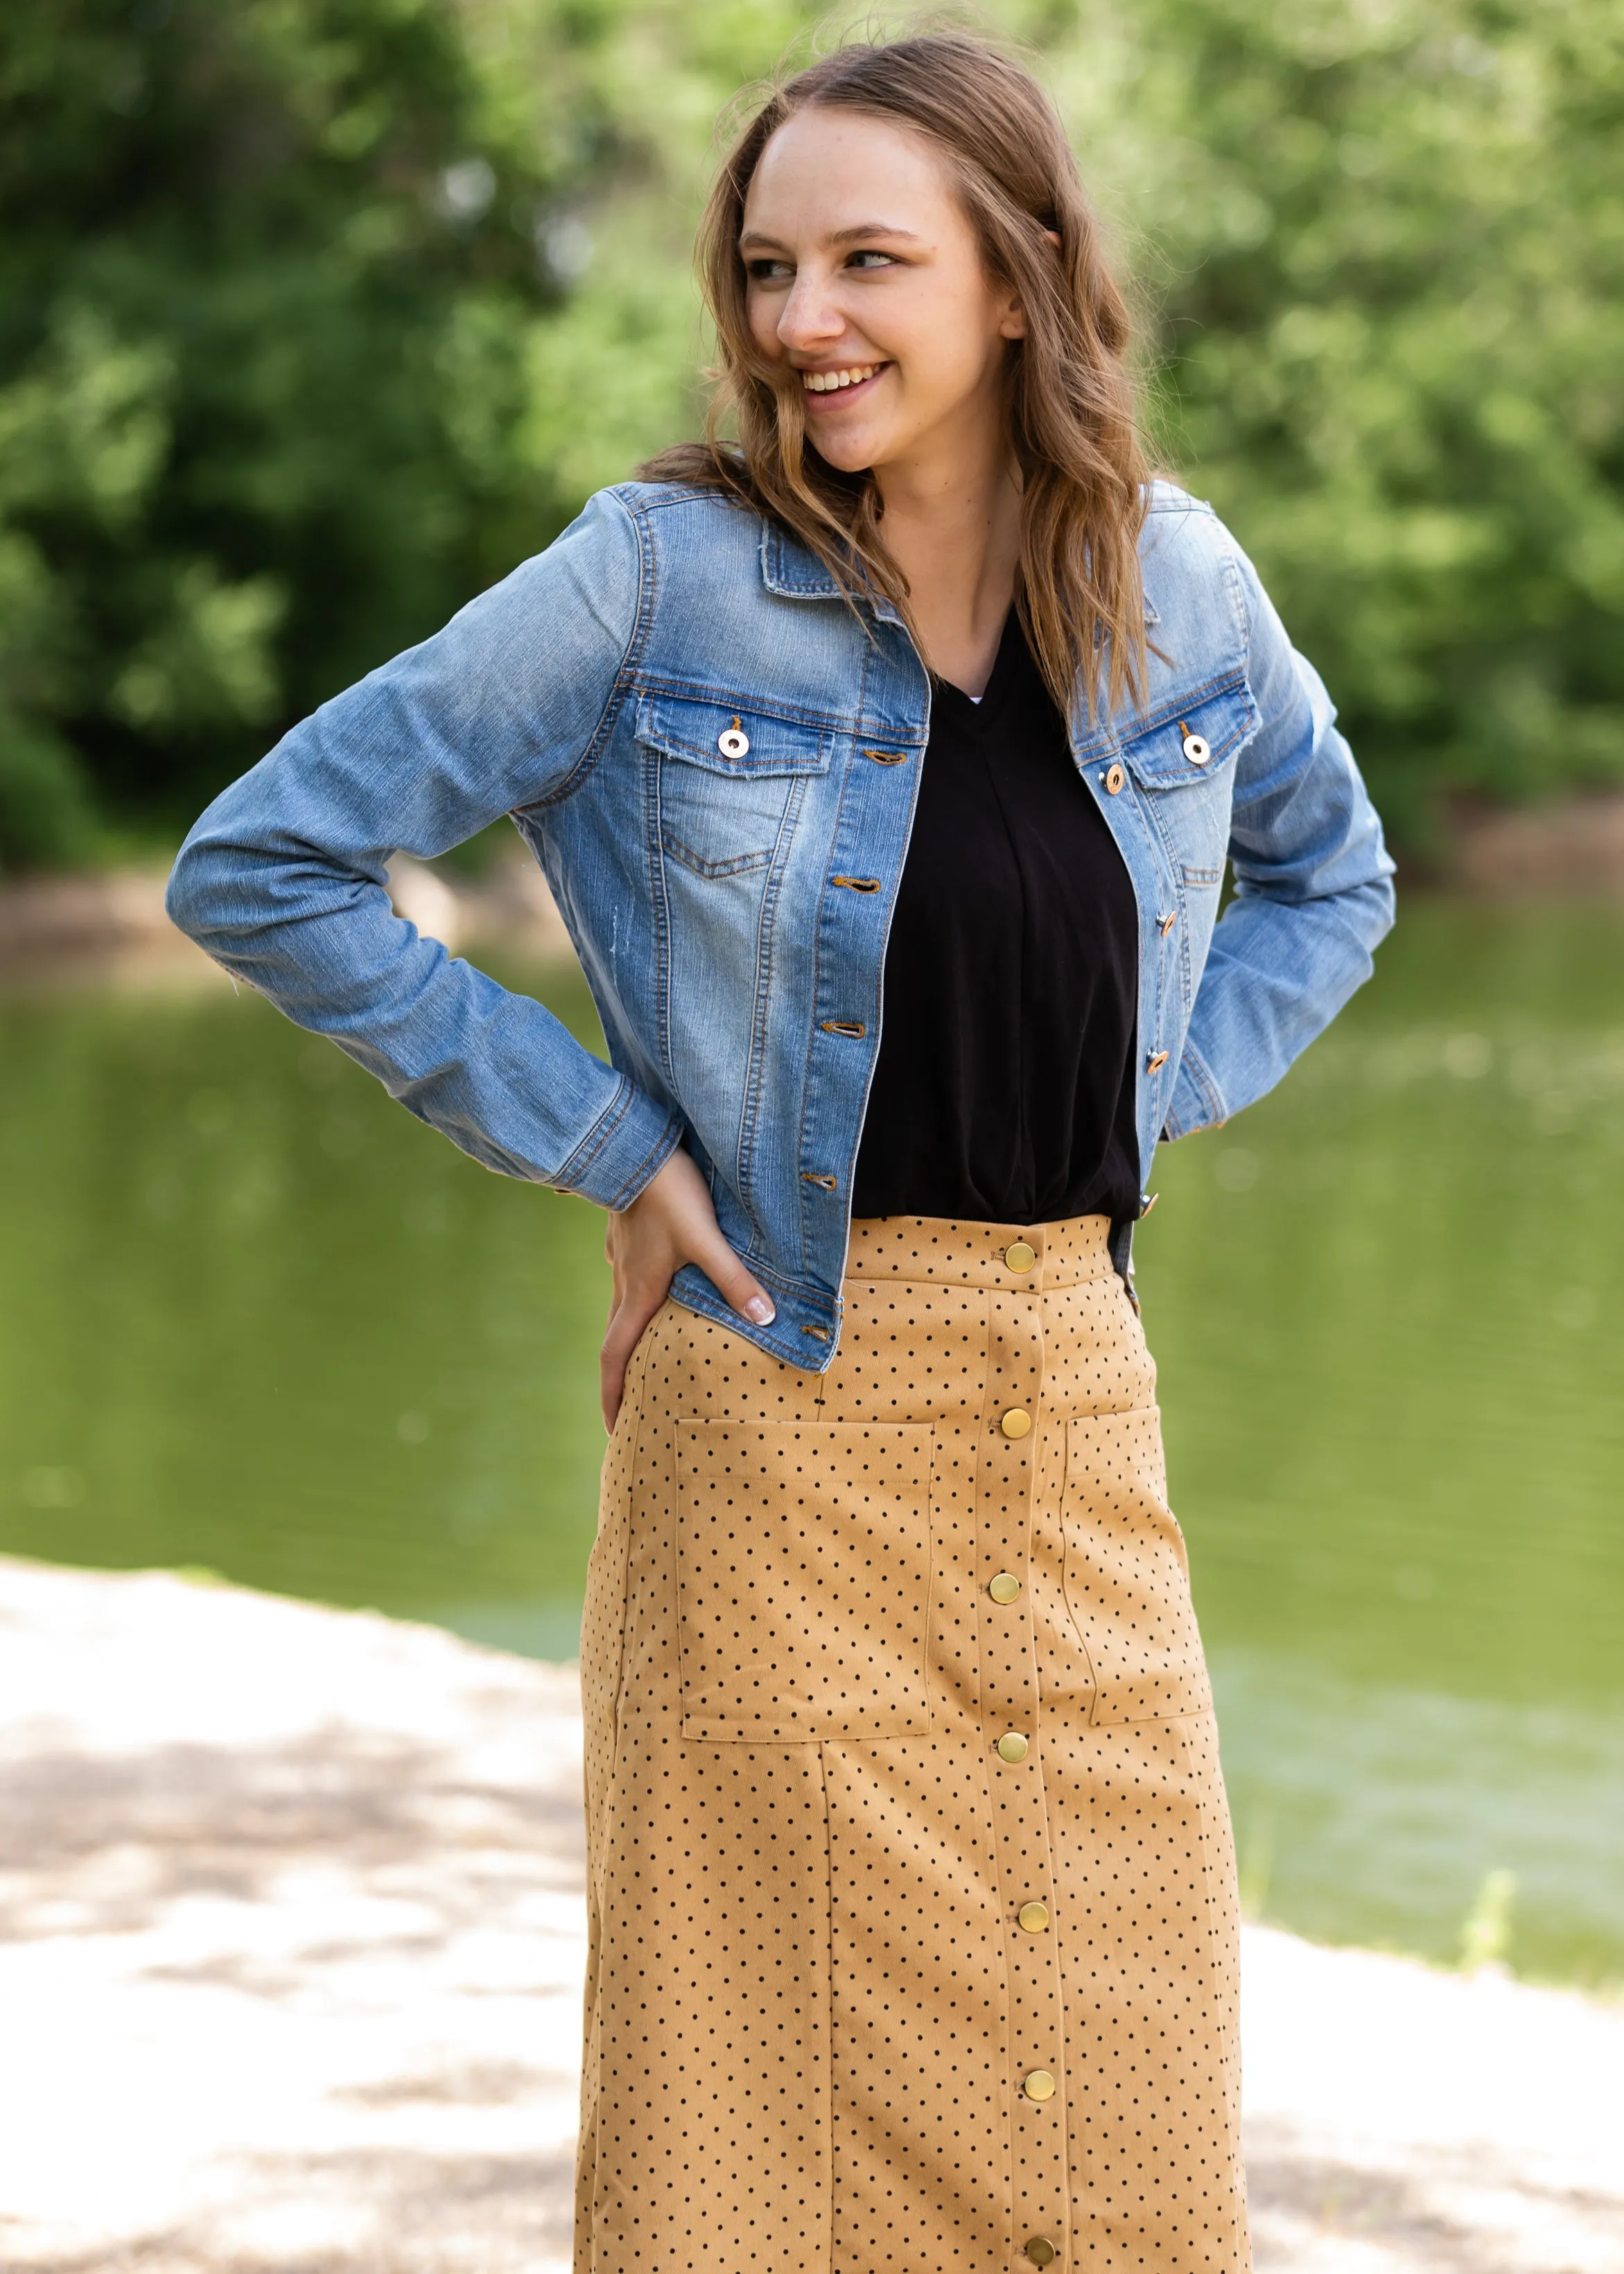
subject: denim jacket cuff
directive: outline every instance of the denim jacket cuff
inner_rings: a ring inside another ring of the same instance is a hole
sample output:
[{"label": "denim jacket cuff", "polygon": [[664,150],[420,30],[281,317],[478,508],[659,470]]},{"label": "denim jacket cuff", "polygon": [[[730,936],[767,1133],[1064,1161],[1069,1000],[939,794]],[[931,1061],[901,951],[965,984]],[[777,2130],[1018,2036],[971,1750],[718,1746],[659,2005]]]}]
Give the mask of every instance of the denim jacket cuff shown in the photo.
[{"label": "denim jacket cuff", "polygon": [[1164,1126],[1164,1134],[1170,1141],[1201,1129],[1221,1126],[1228,1118],[1224,1101],[1214,1079],[1193,1044],[1186,1038]]},{"label": "denim jacket cuff", "polygon": [[622,1077],[615,1098],[574,1153],[547,1181],[554,1188],[584,1197],[611,1210],[622,1210],[635,1201],[680,1142],[684,1128],[680,1116],[665,1111]]}]

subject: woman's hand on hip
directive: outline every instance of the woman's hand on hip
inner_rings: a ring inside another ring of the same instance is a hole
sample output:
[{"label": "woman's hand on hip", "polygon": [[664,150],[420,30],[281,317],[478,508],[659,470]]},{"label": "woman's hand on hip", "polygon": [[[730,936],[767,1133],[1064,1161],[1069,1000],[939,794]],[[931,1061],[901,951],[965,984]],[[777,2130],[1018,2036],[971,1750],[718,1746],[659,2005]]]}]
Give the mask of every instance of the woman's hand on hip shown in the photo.
[{"label": "woman's hand on hip", "polygon": [[676,1271],[686,1263],[696,1264],[733,1307],[757,1324],[768,1324],[775,1314],[775,1305],[729,1246],[719,1229],[705,1180],[689,1155],[679,1148],[666,1161],[634,1202],[609,1218],[605,1249],[613,1271],[613,1292],[607,1329],[600,1355],[601,1401],[606,1427],[613,1429],[622,1400],[626,1365],[639,1338],[665,1300]]}]

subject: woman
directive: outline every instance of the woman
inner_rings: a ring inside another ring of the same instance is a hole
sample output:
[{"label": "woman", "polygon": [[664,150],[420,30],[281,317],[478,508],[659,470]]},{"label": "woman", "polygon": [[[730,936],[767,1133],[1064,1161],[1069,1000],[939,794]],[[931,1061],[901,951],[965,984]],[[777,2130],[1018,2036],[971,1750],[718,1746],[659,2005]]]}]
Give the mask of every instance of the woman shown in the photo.
[{"label": "woman", "polygon": [[[1246,559],[1208,509],[1145,473],[1124,359],[1128,329],[1058,121],[1023,69],[969,39],[935,37],[841,49],[773,94],[726,160],[703,227],[702,263],[721,344],[717,410],[740,438],[679,451],[592,502],[563,537],[428,641],[324,707],[209,809],[179,859],[170,907],[192,935],[487,1165],[601,1202],[614,1287],[602,1369],[609,1445],[583,1631],[591,1920],[577,2266],[610,2270],[942,2274],[1018,2263],[1196,2273],[1247,2263],[1237,2128],[1235,1884],[1207,1683],[1163,1475],[1153,1377],[1127,1277],[1131,1229],[1156,1141],[1215,1124],[1265,1091],[1365,977],[1392,907],[1380,832],[1319,679],[1292,650]],[[432,856],[507,810],[544,864],[602,1013],[613,1071],[555,1023],[392,917],[381,880],[393,848]],[[1237,896],[1214,930],[1226,853]]]}]

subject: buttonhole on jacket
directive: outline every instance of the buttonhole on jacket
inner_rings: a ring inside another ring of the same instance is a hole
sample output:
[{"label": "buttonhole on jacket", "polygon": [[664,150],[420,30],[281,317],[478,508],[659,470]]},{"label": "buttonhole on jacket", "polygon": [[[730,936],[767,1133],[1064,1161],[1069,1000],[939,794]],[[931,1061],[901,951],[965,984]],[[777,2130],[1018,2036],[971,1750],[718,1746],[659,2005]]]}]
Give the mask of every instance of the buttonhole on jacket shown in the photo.
[{"label": "buttonhole on jacket", "polygon": [[869,749],[862,753],[874,761],[884,765],[894,765],[905,763],[909,754],[906,751],[897,752]]},{"label": "buttonhole on jacket", "polygon": [[836,1189],[837,1180],[833,1176],[816,1172],[801,1172],[803,1180],[811,1182],[816,1186],[824,1190],[832,1191]]},{"label": "buttonhole on jacket", "polygon": [[866,1034],[866,1026],[857,1021],[827,1020],[821,1023],[821,1030],[831,1034],[852,1038],[863,1038]]},{"label": "buttonhole on jacket", "polygon": [[813,1325],[803,1325],[801,1331],[803,1336],[826,1343],[830,1340],[829,1331],[823,1328]]},{"label": "buttonhole on jacket", "polygon": [[879,880],[876,878],[867,878],[841,875],[837,875],[831,879],[834,885],[850,889],[861,893],[873,893],[879,890]]}]

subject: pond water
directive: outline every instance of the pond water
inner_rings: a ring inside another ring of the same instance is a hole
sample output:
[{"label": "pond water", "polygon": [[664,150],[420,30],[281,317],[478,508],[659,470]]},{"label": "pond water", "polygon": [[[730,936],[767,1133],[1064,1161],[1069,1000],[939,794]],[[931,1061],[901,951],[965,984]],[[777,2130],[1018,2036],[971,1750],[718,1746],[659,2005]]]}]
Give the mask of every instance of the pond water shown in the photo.
[{"label": "pond water", "polygon": [[[1159,1210],[1141,1231],[1139,1275],[1162,1380],[1174,1502],[1184,1524],[1215,1681],[1248,1908],[1313,1935],[1459,1958],[1464,1943],[1537,1977],[1624,1982],[1624,913],[1411,902],[1370,988],[1263,1106],[1158,1158]],[[0,1548],[67,1562],[204,1569],[256,1586],[425,1618],[523,1652],[571,1656],[601,1456],[594,1368],[607,1278],[593,1209],[487,1175],[396,1108],[346,1059],[222,983],[181,994],[13,993],[0,1004]],[[578,978],[530,980],[584,1038],[597,1030]]]}]

